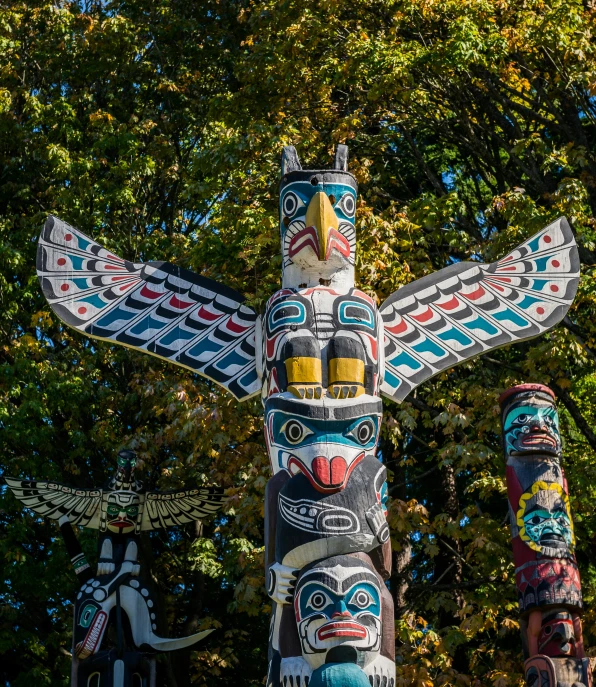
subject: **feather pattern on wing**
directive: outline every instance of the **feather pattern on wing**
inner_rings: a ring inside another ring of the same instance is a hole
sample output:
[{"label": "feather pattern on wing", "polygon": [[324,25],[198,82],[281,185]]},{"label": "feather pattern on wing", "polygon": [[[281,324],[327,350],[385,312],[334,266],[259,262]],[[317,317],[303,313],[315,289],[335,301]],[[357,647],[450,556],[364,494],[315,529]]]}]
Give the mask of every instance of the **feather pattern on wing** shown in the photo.
[{"label": "feather pattern on wing", "polygon": [[245,298],[234,290],[182,268],[163,262],[131,263],[114,255],[76,229],[51,215],[46,222],[38,243],[37,270],[43,292],[55,313],[68,325],[87,335],[143,351],[187,368],[214,381],[230,391],[236,398],[243,400],[259,392],[261,385],[257,375],[255,356],[255,326],[258,314],[244,303]]},{"label": "feather pattern on wing", "polygon": [[224,502],[223,489],[215,487],[166,492],[150,492],[146,494],[141,530],[150,530],[178,525],[199,520],[219,510]]},{"label": "feather pattern on wing", "polygon": [[66,515],[73,524],[95,529],[99,529],[100,507],[102,496],[102,490],[94,490],[78,489],[47,481],[31,481],[5,477],[5,481],[16,497],[28,508],[45,517],[56,520]]},{"label": "feather pattern on wing", "polygon": [[505,345],[537,336],[562,321],[572,302],[579,282],[579,255],[573,234],[567,220],[562,217],[529,239],[503,259],[489,265],[469,262],[455,264],[401,288],[386,300],[380,308],[385,334],[385,369],[381,393],[400,402],[418,385],[442,371],[480,354]]}]

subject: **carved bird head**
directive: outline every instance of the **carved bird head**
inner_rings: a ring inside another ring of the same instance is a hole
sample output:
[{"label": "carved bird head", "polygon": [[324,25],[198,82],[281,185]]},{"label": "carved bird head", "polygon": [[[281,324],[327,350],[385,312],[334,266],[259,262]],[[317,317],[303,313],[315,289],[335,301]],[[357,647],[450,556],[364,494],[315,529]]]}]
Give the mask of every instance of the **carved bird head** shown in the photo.
[{"label": "carved bird head", "polygon": [[350,288],[354,285],[355,242],[356,238],[354,223],[357,193],[357,181],[347,170],[348,148],[344,145],[337,145],[334,168],[330,170],[303,170],[296,151],[292,146],[285,147],[282,156],[282,176],[280,192],[280,223],[283,263],[283,287],[304,288],[321,285]]}]

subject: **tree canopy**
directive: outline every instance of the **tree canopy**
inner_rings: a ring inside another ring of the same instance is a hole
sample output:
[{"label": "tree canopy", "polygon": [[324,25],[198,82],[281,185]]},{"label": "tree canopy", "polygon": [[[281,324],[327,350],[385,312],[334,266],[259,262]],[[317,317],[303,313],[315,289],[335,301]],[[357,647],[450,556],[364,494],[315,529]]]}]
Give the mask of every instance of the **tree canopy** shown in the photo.
[{"label": "tree canopy", "polygon": [[[458,260],[492,261],[563,213],[571,220],[580,248],[582,279],[575,303],[563,324],[538,339],[491,353],[426,382],[401,405],[387,402],[381,452],[389,470],[394,567],[390,585],[396,604],[398,686],[522,685],[522,660],[500,441],[498,394],[513,383],[537,381],[549,384],[558,395],[564,437],[564,463],[569,483],[587,611],[583,619],[586,642],[596,656],[596,514],[596,289],[593,278],[596,255],[596,15],[591,4],[572,0],[280,0],[9,0],[0,5],[0,473],[17,477],[49,479],[81,487],[99,486],[110,476],[119,447],[137,450],[147,485],[164,489],[196,484],[222,484],[231,498],[224,514],[199,528],[188,526],[151,535],[151,573],[164,610],[161,631],[173,637],[209,627],[218,628],[199,648],[159,660],[160,683],[172,687],[264,684],[270,606],[263,574],[263,495],[269,474],[259,400],[241,404],[210,382],[147,356],[87,339],[64,327],[49,310],[35,277],[36,240],[46,215],[55,213],[130,261],[169,260],[238,289],[260,308],[280,284],[277,190],[281,146],[295,144],[305,166],[327,167],[337,142],[350,145],[350,167],[360,184],[357,214],[359,287],[382,300],[399,287]],[[75,579],[55,524],[36,517],[4,490],[0,498],[0,681],[10,687],[67,685]],[[95,534],[80,533],[89,558],[95,560]]]}]

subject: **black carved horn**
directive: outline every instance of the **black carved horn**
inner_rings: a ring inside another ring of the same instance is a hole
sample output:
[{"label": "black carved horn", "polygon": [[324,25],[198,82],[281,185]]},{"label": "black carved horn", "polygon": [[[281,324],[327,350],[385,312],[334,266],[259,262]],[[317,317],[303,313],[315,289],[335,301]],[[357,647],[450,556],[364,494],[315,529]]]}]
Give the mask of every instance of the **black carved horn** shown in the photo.
[{"label": "black carved horn", "polygon": [[302,169],[302,167],[296,150],[294,146],[285,146],[282,153],[281,168],[281,172],[282,176],[286,175],[287,173]]},{"label": "black carved horn", "polygon": [[335,170],[348,171],[348,146],[343,144],[339,144],[336,148],[335,153],[334,168]]}]

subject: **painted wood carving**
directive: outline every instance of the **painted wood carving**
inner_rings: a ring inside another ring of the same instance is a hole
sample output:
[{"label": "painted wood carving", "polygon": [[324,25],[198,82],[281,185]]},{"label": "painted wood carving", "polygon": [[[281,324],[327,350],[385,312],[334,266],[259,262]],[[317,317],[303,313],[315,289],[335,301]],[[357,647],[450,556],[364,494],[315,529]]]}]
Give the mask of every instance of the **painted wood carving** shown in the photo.
[{"label": "painted wood carving", "polygon": [[[147,492],[134,476],[136,457],[134,451],[124,450],[118,454],[117,472],[105,489],[89,490],[77,489],[55,483],[5,478],[7,485],[24,505],[41,515],[58,521],[75,572],[82,583],[75,602],[73,630],[73,658],[72,687],[155,687],[155,653],[189,647],[208,635],[211,630],[180,638],[168,639],[157,635],[157,608],[139,560],[140,532],[197,521],[219,510],[223,503],[223,490],[215,487],[168,492]],[[73,524],[99,530],[97,570],[93,571],[85,559],[73,529]],[[111,626],[115,635],[112,648],[101,648]]]},{"label": "painted wood carving", "polygon": [[283,150],[280,195],[280,228],[283,263],[281,289],[270,298],[262,315],[247,306],[242,295],[220,284],[164,262],[136,264],[120,259],[74,228],[50,216],[39,240],[37,268],[43,292],[59,318],[84,334],[144,351],[190,369],[218,383],[242,400],[261,392],[265,417],[265,435],[272,473],[266,492],[266,574],[268,591],[274,603],[270,636],[268,686],[367,685],[393,687],[395,680],[393,607],[384,581],[390,576],[391,550],[386,515],[385,469],[376,456],[382,413],[381,395],[401,401],[419,384],[448,368],[494,348],[539,335],[562,320],[577,290],[579,263],[574,237],[566,220],[561,217],[495,264],[457,263],[402,288],[381,305],[355,285],[357,181],[348,171],[348,147],[339,145],[332,169],[304,170],[293,146]]},{"label": "painted wood carving", "polygon": [[526,658],[526,684],[530,687],[589,687],[592,683],[588,659],[584,655],[580,614],[583,608],[580,578],[574,553],[575,537],[565,474],[561,464],[562,457],[558,415],[553,390],[541,384],[524,384],[507,389],[500,397],[502,412],[503,438],[512,539],[524,651]]}]

